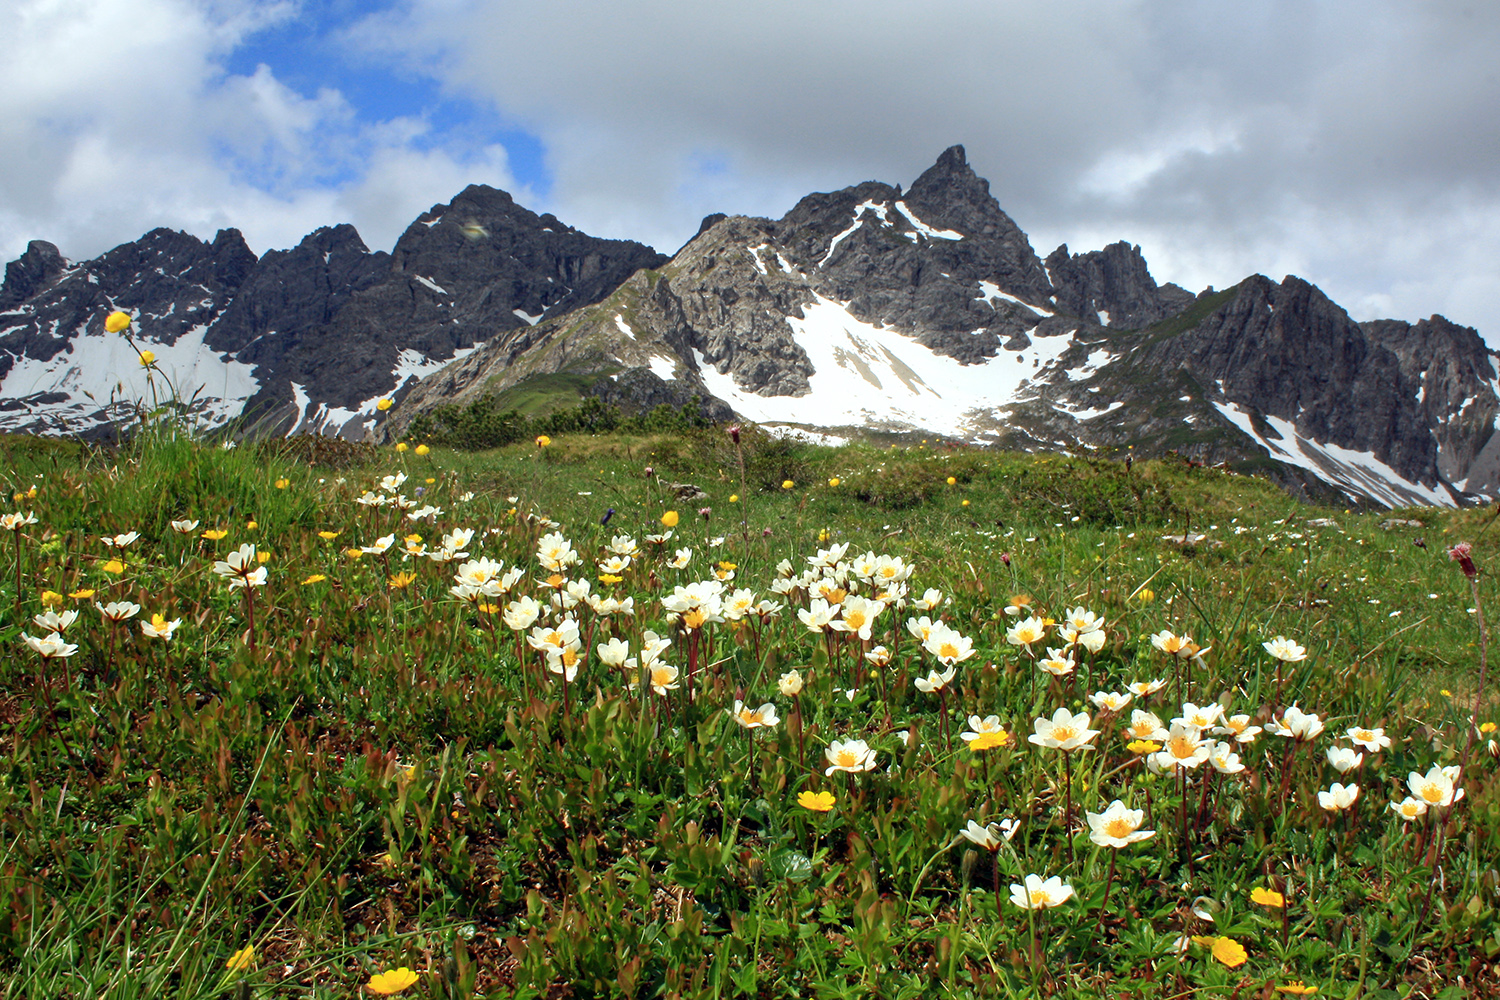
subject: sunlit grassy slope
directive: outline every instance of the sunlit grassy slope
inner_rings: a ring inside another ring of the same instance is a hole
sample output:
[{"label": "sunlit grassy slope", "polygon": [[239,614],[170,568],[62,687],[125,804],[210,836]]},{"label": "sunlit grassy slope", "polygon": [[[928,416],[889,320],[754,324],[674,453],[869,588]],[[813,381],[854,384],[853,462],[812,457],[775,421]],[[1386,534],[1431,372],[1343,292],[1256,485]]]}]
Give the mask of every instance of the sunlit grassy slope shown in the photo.
[{"label": "sunlit grassy slope", "polygon": [[[1155,462],[1006,455],[925,445],[823,449],[764,438],[747,429],[738,448],[723,429],[646,437],[563,437],[476,455],[304,445],[226,450],[160,434],[116,453],[12,437],[2,441],[9,510],[37,518],[0,532],[0,997],[368,996],[371,976],[407,966],[406,996],[1284,996],[1298,981],[1329,996],[1494,995],[1497,812],[1488,730],[1468,739],[1477,694],[1478,723],[1500,716],[1479,690],[1479,607],[1448,547],[1463,539],[1484,571],[1499,533],[1491,511],[1371,512],[1302,507],[1262,480]],[[1236,754],[1225,766],[1146,765],[1178,715],[1222,708],[1253,740],[1195,727],[1192,738]],[[1461,765],[1464,797],[1407,824],[1389,806],[1416,793],[1410,775]],[[1140,843],[1116,850],[1090,840],[1088,817],[1116,799],[1142,811]],[[576,652],[550,668],[506,617],[525,596],[537,599],[538,642],[565,644],[576,623]],[[885,598],[868,640],[833,626],[814,629],[821,599],[834,621],[857,597]],[[1097,732],[1071,753],[1027,739],[1064,707]],[[1393,741],[1336,771],[1330,748],[1352,748],[1350,727],[1379,728]],[[1061,905],[1029,910],[1025,875],[1060,878]],[[1057,630],[1086,611],[1104,623],[1096,650]],[[1131,744],[1134,710],[1153,711],[1164,726],[1158,744]],[[1358,784],[1356,808],[1331,812],[1318,799],[1334,782]],[[1089,697],[1161,680],[1118,712]],[[1306,649],[1303,660],[1280,664],[1263,645],[1282,635]],[[737,618],[726,613],[738,589],[776,605]],[[861,740],[868,770],[824,773]],[[922,630],[953,636],[952,679]],[[909,567],[904,593],[888,590],[871,566]],[[1197,660],[1160,649],[1163,630],[1202,648]],[[1010,632],[1033,613],[1046,637],[1024,646]],[[1305,740],[1270,733],[1311,712]],[[98,609],[112,601],[140,605],[112,624]],[[626,645],[635,670],[599,648],[613,637]],[[454,576],[493,583],[489,593],[458,593]],[[998,745],[980,751],[961,734],[994,731]],[[672,642],[644,675],[652,635]],[[435,562],[446,536],[467,554]],[[554,568],[538,550],[573,551]]]}]

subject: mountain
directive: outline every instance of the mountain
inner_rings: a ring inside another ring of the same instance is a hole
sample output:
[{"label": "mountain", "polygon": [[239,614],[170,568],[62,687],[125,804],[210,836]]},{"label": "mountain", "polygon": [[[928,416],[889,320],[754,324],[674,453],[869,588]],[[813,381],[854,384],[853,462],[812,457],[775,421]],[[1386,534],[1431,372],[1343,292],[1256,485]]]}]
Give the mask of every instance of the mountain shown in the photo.
[{"label": "mountain", "polygon": [[136,352],[123,338],[103,331],[103,318],[115,308],[136,316],[135,342],[156,354],[160,368],[210,427],[236,417],[257,433],[325,432],[363,437],[378,423],[376,404],[499,333],[523,332],[550,313],[584,306],[609,294],[634,272],[667,259],[638,243],[594,238],[515,204],[508,193],[472,185],[446,205],[436,206],[411,224],[390,254],[370,251],[350,225],[319,229],[292,249],[254,256],[237,230],[222,230],[211,243],[163,228],[84,263],[69,263],[53,245],[37,240],[8,268],[0,292],[0,430],[94,435],[110,433],[125,401],[151,398]]},{"label": "mountain", "polygon": [[[713,214],[671,259],[637,243],[596,239],[517,205],[506,193],[475,185],[415,220],[389,254],[369,251],[349,225],[317,230],[296,247],[255,257],[233,229],[209,243],[162,229],[86,263],[67,262],[51,244],[36,242],[8,267],[0,295],[0,428],[100,433],[109,429],[108,398],[139,398],[147,390],[133,349],[101,328],[107,310],[126,307],[140,318],[139,335],[184,388],[199,389],[197,408],[208,425],[238,417],[238,433],[322,432],[392,441],[419,415],[480,401],[538,411],[596,397],[631,410],[697,401],[710,418],[756,420],[782,432],[840,437],[876,432],[933,434],[981,445],[1044,450],[1121,449],[1271,475],[1296,494],[1393,505],[1462,503],[1500,495],[1500,366],[1475,330],[1445,320],[1357,322],[1310,282],[1250,275],[1232,288],[1195,293],[1155,281],[1139,248],[1123,242],[1078,254],[1061,245],[1042,258],[954,145],[907,188],[875,181],[805,197],[779,220]],[[374,406],[384,396],[398,401],[383,417]]]},{"label": "mountain", "polygon": [[1390,504],[1444,504],[1500,491],[1500,442],[1492,441],[1500,400],[1495,358],[1474,330],[1445,321],[1357,323],[1313,285],[1292,276],[1278,283],[1256,274],[1231,289],[1198,293],[1155,282],[1139,249],[1122,242],[1078,255],[1061,246],[1042,260],[967,163],[962,147],[952,147],[907,190],[875,181],[806,197],[781,219],[712,216],[669,264],[633,277],[606,299],[528,330],[525,344],[503,335],[416,386],[386,422],[386,436],[399,436],[416,414],[497,394],[512,399],[552,390],[574,400],[578,391],[638,406],[703,397],[708,412],[841,437],[871,430],[938,434],[982,444],[1031,449],[1130,448],[1142,456],[1174,452],[1186,460],[1269,472],[1296,493]]}]

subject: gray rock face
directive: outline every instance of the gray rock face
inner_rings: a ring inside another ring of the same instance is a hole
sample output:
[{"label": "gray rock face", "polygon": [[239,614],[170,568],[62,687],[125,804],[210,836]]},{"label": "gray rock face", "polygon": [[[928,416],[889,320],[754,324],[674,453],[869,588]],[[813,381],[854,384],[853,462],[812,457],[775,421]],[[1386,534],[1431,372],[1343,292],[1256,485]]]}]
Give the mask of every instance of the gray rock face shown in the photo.
[{"label": "gray rock face", "polygon": [[1070,255],[1066,243],[1047,256],[1045,267],[1054,287],[1058,308],[1081,317],[1097,317],[1100,324],[1118,329],[1140,329],[1180,312],[1194,301],[1193,294],[1174,284],[1158,286],[1150,274],[1139,247],[1121,241],[1097,251]]},{"label": "gray rock face", "polygon": [[[189,370],[213,388],[215,365],[250,369],[248,395],[234,399],[235,411],[264,434],[312,429],[361,435],[374,420],[374,399],[397,394],[421,375],[494,335],[522,329],[548,313],[587,305],[609,294],[639,268],[660,264],[667,258],[636,242],[597,239],[516,205],[507,193],[472,185],[447,205],[436,206],[409,227],[391,254],[371,253],[351,225],[320,229],[291,250],[269,252],[258,261],[236,230],[225,230],[211,244],[162,229],[86,263],[69,266],[49,243],[34,242],[23,257],[7,266],[0,304],[0,380],[24,358],[38,374],[23,387],[6,383],[0,393],[0,426],[21,429],[55,428],[60,406],[82,432],[104,420],[102,413],[63,387],[108,376],[97,364],[111,349],[102,330],[103,316],[116,307],[138,315],[135,335],[145,344],[171,344],[199,326],[205,352]],[[51,363],[60,353],[77,351],[77,364]]]}]

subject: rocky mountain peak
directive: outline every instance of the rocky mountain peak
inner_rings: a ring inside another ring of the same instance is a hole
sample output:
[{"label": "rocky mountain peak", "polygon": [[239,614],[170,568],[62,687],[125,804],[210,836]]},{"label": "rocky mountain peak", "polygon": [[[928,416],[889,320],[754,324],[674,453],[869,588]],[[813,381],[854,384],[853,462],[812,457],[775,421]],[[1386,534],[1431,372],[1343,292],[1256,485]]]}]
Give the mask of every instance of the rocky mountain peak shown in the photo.
[{"label": "rocky mountain peak", "polygon": [[1071,256],[1065,243],[1047,256],[1045,267],[1055,290],[1057,307],[1078,316],[1097,320],[1101,325],[1119,329],[1140,329],[1184,310],[1194,299],[1193,294],[1173,284],[1158,286],[1152,277],[1139,247],[1120,241],[1099,250]]},{"label": "rocky mountain peak", "polygon": [[40,240],[34,240],[29,243],[26,251],[17,260],[7,263],[3,282],[0,286],[0,312],[15,307],[52,284],[68,265],[55,244]]}]

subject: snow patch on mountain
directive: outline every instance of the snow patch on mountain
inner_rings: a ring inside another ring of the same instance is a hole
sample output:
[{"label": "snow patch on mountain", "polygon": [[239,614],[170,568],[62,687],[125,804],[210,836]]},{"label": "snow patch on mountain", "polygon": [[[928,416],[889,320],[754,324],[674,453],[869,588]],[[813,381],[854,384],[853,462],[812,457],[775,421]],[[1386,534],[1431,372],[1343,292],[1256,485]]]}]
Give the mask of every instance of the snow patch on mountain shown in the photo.
[{"label": "snow patch on mountain", "polygon": [[[47,361],[22,356],[18,358],[0,385],[0,398],[16,401],[22,405],[0,414],[0,429],[34,427],[42,420],[70,433],[84,433],[109,422],[105,409],[116,403],[118,419],[130,404],[152,405],[153,398],[166,402],[174,392],[183,402],[197,397],[195,412],[203,424],[216,425],[239,413],[247,399],[261,389],[251,367],[204,345],[207,324],[194,327],[170,344],[139,340],[140,348],[155,353],[155,372],[143,366],[136,349],[120,334],[79,332],[65,349]],[[29,397],[62,393],[68,397],[63,401],[27,403]]]},{"label": "snow patch on mountain", "polygon": [[1055,372],[1058,359],[1073,343],[1072,336],[1038,337],[1031,330],[1032,346],[1019,351],[1005,350],[982,363],[965,365],[897,332],[859,321],[842,304],[819,296],[803,309],[803,317],[787,317],[795,339],[815,368],[808,380],[811,391],[803,396],[763,396],[739,387],[731,375],[718,373],[696,350],[694,356],[707,389],[746,418],[760,422],[795,423],[816,427],[871,426],[949,434],[970,432],[979,421],[996,419],[996,410],[1032,396],[1036,385]]},{"label": "snow patch on mountain", "polygon": [[1236,404],[1214,402],[1214,406],[1220,414],[1265,448],[1274,459],[1311,471],[1325,482],[1372,498],[1389,507],[1420,506],[1457,507],[1456,500],[1444,490],[1407,480],[1371,453],[1356,451],[1332,444],[1323,444],[1301,436],[1291,422],[1279,417],[1265,416],[1265,421],[1281,438],[1275,441],[1256,432],[1251,415]]}]

